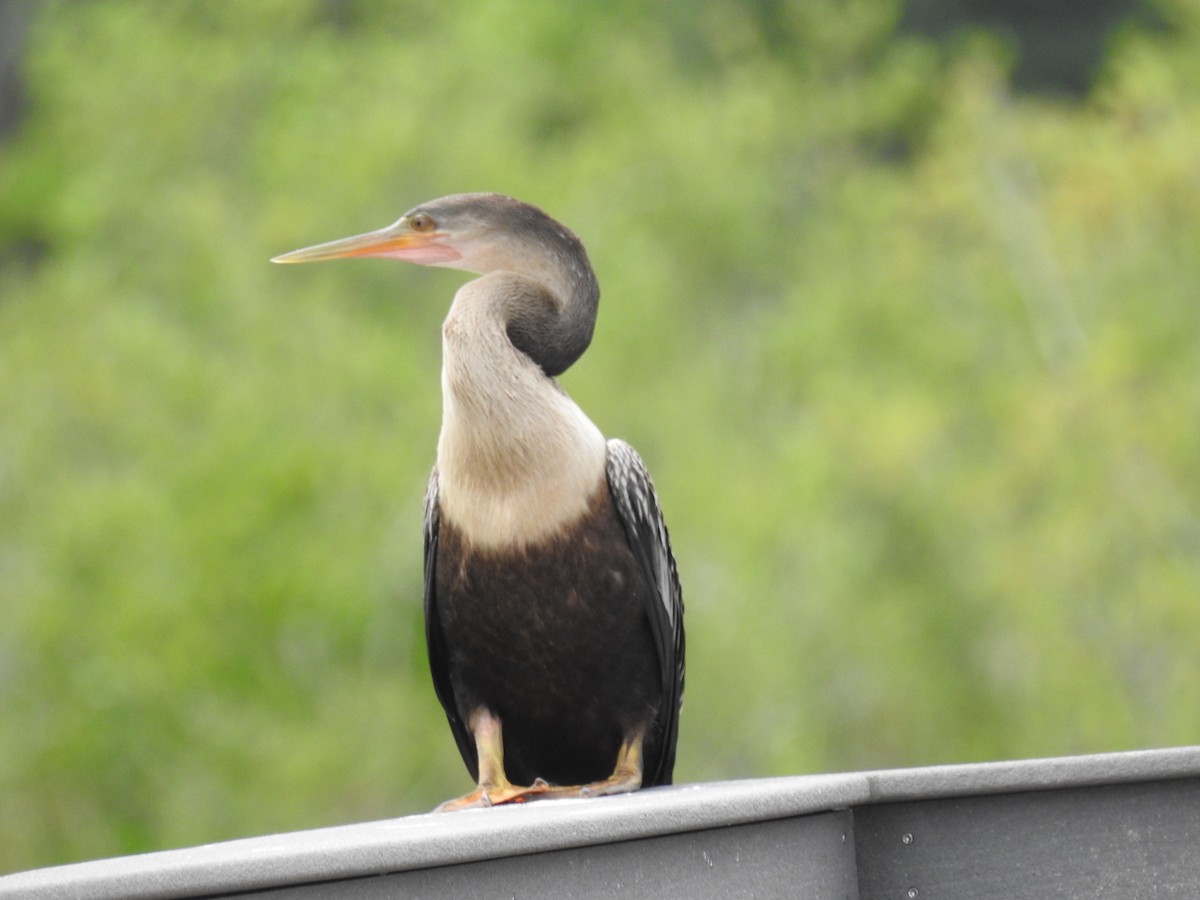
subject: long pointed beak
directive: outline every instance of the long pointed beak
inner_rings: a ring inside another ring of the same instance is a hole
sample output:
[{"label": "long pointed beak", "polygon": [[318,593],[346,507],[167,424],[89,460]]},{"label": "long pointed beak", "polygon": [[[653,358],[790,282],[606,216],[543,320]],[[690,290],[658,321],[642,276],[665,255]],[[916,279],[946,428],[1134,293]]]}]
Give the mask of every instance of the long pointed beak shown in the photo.
[{"label": "long pointed beak", "polygon": [[392,225],[376,231],[332,241],[293,251],[272,258],[272,262],[281,264],[302,263],[353,257],[378,257],[395,258],[426,265],[452,262],[461,258],[461,254],[445,241],[447,235],[440,232],[413,232],[404,218]]}]

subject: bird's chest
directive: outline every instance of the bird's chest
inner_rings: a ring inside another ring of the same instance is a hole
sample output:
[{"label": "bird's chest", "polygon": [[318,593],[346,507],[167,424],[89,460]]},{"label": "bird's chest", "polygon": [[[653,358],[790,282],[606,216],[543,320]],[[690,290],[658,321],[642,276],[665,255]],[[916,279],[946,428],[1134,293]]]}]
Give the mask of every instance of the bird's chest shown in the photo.
[{"label": "bird's chest", "polygon": [[465,531],[442,513],[436,575],[439,598],[452,598],[475,619],[516,621],[521,629],[539,629],[545,624],[541,619],[602,618],[613,613],[642,577],[605,487],[590,494],[584,514],[568,526],[522,545],[511,544],[496,548],[478,545]]},{"label": "bird's chest", "polygon": [[467,692],[501,705],[513,697],[541,697],[550,705],[595,693],[608,677],[615,660],[629,652],[634,658],[622,664],[649,677],[653,656],[646,613],[647,586],[606,496],[595,499],[586,516],[575,526],[525,548],[491,551],[475,549],[455,527],[442,527],[435,575],[439,624],[450,652],[455,681]]}]

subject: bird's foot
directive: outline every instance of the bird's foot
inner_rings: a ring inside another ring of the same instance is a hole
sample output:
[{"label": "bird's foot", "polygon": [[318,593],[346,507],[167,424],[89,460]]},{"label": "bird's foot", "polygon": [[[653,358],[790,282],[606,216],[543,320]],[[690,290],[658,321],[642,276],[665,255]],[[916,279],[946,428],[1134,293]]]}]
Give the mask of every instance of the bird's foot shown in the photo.
[{"label": "bird's foot", "polygon": [[617,771],[604,780],[582,785],[562,786],[555,785],[549,786],[532,799],[582,798],[630,793],[636,791],[641,787],[642,779],[640,771]]},{"label": "bird's foot", "polygon": [[643,732],[639,729],[624,740],[619,751],[616,765],[611,775],[605,779],[587,784],[571,786],[548,786],[546,790],[539,794],[539,798],[581,798],[629,793],[636,791],[641,787],[643,781],[642,758]]},{"label": "bird's foot", "polygon": [[539,797],[552,790],[551,786],[539,777],[530,786],[520,786],[507,783],[488,786],[479,786],[474,790],[460,797],[446,801],[436,808],[434,812],[447,812],[468,809],[482,808],[511,803],[522,803]]}]

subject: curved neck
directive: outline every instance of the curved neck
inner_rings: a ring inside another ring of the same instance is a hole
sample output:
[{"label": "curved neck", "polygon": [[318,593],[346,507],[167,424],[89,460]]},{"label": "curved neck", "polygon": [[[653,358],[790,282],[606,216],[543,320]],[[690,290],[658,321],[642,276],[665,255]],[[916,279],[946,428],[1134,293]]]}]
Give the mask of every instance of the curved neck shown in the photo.
[{"label": "curved neck", "polygon": [[532,360],[549,376],[556,376],[565,371],[585,352],[592,338],[599,301],[599,287],[582,247],[578,245],[574,254],[555,249],[541,267],[527,260],[520,273],[494,272],[493,276],[506,275],[494,283],[492,301],[500,309],[507,336],[515,348]]},{"label": "curved neck", "polygon": [[460,288],[443,327],[443,423],[438,445],[438,465],[443,511],[477,543],[488,544],[530,540],[582,514],[586,502],[603,478],[605,450],[604,436],[530,353],[518,348],[511,339],[513,304],[549,303],[545,296],[530,301],[530,292],[545,288],[528,278],[507,272],[493,272]]}]

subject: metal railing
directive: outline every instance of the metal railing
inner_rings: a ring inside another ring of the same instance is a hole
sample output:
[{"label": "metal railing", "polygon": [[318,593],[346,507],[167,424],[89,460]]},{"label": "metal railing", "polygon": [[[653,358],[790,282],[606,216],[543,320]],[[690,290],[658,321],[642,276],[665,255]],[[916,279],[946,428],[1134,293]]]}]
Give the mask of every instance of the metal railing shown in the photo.
[{"label": "metal railing", "polygon": [[478,811],[423,815],[56,867],[0,877],[0,897],[24,900],[237,897],[272,891],[269,898],[498,897],[812,897],[913,900],[952,898],[1200,898],[1200,746],[1080,757],[683,785],[609,798],[552,801]]}]

